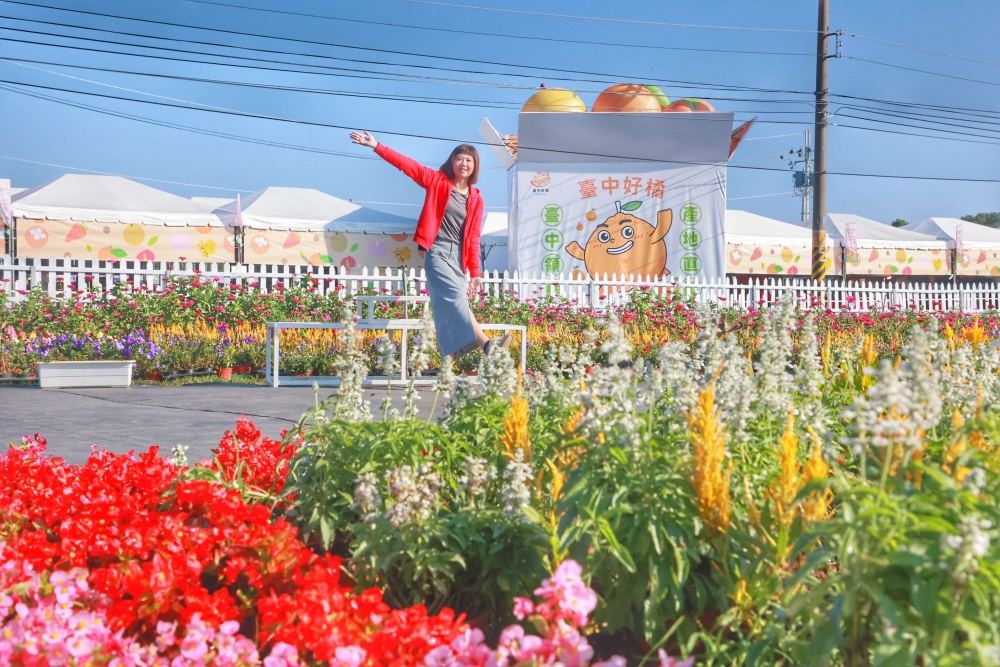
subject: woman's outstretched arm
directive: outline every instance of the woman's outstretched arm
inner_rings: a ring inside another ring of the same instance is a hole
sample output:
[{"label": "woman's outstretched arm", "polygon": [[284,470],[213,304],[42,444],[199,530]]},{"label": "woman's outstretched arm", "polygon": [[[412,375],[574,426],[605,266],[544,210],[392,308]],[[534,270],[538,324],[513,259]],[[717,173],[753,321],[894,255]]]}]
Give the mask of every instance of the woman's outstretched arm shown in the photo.
[{"label": "woman's outstretched arm", "polygon": [[388,162],[402,171],[419,185],[426,189],[433,180],[440,176],[440,172],[422,165],[408,157],[378,142],[367,130],[362,133],[355,131],[350,134],[351,142],[373,148],[378,155]]}]

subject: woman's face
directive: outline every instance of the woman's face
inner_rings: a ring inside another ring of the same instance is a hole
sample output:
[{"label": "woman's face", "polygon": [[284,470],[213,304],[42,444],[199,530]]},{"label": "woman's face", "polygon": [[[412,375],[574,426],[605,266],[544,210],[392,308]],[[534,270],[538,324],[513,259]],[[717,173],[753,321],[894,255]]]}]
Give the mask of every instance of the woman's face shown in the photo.
[{"label": "woman's face", "polygon": [[458,154],[453,158],[452,165],[452,169],[455,176],[456,180],[467,180],[472,174],[475,168],[475,162],[473,156],[466,154]]}]

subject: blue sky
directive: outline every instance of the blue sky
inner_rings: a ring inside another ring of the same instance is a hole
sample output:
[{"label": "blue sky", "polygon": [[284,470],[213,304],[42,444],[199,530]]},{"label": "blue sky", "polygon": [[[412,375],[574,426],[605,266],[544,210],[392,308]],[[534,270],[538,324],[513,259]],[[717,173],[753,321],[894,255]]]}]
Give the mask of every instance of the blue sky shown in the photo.
[{"label": "blue sky", "polygon": [[[123,118],[13,92],[9,83],[0,84],[0,177],[9,177],[15,187],[33,187],[69,171],[90,170],[172,182],[142,181],[181,195],[230,197],[274,185],[315,188],[389,212],[415,217],[422,191],[365,149],[349,143],[347,127],[370,129],[381,141],[428,164],[439,165],[457,141],[481,141],[476,128],[486,116],[503,132],[516,133],[518,109],[540,83],[576,90],[589,106],[602,89],[615,82],[658,83],[670,98],[701,97],[743,119],[758,115],[760,120],[733,158],[729,172],[729,206],[789,221],[798,220],[801,200],[791,195],[791,173],[738,167],[787,168],[778,155],[803,145],[802,131],[811,128],[815,80],[816,2],[723,0],[709,2],[557,0],[354,1],[170,0],[161,2],[112,0],[42,0],[16,3],[0,0],[0,56],[23,62],[0,61],[0,80],[45,87],[15,89],[142,119]],[[1000,22],[1000,3],[964,0],[950,2],[831,0],[831,29],[842,30],[841,58],[829,62],[834,125],[829,132],[829,171],[857,173],[1000,180],[1000,57],[994,33]],[[882,221],[1000,211],[1000,184],[830,176],[827,211],[855,213]],[[481,188],[491,211],[504,209],[507,179],[495,158],[484,149]],[[64,89],[214,111],[187,109],[68,93]],[[223,110],[300,121],[282,122],[217,113]],[[146,22],[43,8],[39,5],[141,19]],[[102,53],[98,50],[157,55],[158,59]],[[667,23],[752,29],[673,27]],[[947,136],[957,141],[895,133]],[[180,61],[226,62],[240,67]],[[165,23],[214,28],[205,31]]]}]

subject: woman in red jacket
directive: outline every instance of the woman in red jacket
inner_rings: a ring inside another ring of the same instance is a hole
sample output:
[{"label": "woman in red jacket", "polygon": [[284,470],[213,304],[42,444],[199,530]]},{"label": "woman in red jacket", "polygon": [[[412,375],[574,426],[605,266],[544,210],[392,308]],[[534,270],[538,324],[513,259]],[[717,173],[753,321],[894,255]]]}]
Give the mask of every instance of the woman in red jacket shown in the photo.
[{"label": "woman in red jacket", "polygon": [[414,235],[416,244],[425,251],[424,263],[426,279],[434,317],[438,345],[442,355],[451,355],[455,359],[479,347],[487,355],[495,345],[507,347],[511,340],[508,333],[497,342],[486,336],[472,315],[468,301],[481,291],[480,238],[484,206],[480,191],[474,187],[479,174],[479,154],[473,146],[463,144],[456,147],[446,162],[437,170],[426,167],[378,142],[371,133],[351,132],[350,137],[354,143],[373,148],[379,156],[405,173],[427,192]]}]

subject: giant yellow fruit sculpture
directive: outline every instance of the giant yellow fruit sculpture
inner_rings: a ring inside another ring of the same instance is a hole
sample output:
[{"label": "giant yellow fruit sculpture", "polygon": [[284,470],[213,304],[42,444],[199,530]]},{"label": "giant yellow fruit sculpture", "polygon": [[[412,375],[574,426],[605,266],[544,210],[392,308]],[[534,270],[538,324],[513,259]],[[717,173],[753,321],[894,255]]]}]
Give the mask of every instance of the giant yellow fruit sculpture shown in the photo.
[{"label": "giant yellow fruit sculpture", "polygon": [[569,90],[557,88],[545,88],[533,94],[525,103],[522,108],[521,112],[587,112],[586,106],[582,99],[573,92]]}]

